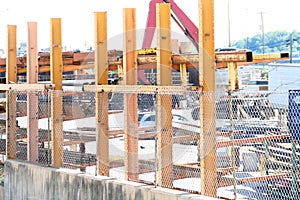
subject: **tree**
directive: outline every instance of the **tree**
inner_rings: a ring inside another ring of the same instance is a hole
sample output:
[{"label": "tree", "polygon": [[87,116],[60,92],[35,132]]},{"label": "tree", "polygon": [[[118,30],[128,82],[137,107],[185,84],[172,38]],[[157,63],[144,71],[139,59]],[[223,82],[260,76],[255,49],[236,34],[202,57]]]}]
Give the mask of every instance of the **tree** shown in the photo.
[{"label": "tree", "polygon": [[243,39],[235,42],[233,42],[233,46],[243,49],[248,49],[253,51],[253,53],[257,53],[259,54],[263,52],[263,48],[265,53],[273,53],[290,51],[290,43],[291,45],[290,37],[291,33],[293,35],[293,52],[295,51],[299,51],[300,49],[300,32],[294,31],[292,33],[286,31],[275,31],[271,32],[265,33],[264,38],[264,49],[262,45],[263,43],[261,34],[258,34],[252,37]]}]

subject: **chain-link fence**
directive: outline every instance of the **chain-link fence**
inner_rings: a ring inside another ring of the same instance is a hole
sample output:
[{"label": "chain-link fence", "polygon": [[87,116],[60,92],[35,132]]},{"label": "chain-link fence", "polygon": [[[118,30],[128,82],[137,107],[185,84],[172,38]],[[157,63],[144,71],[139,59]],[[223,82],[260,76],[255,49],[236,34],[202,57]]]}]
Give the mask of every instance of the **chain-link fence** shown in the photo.
[{"label": "chain-link fence", "polygon": [[[90,174],[99,174],[99,165],[108,165],[109,171],[109,176],[120,179],[133,180],[154,185],[188,191],[192,193],[215,193],[216,196],[229,199],[298,199],[299,189],[299,141],[300,91],[295,91],[270,93],[266,92],[254,93],[246,93],[240,92],[207,94],[202,92],[189,90],[179,91],[178,90],[140,92],[136,89],[135,91],[100,92],[97,97],[94,92],[70,91],[8,91],[7,118],[3,115],[1,121],[1,144],[0,149],[2,153],[16,159],[48,165],[52,165],[55,139],[62,145],[62,167],[71,168]],[[62,101],[62,111],[60,116],[55,116],[54,104],[58,104]],[[62,139],[52,138],[52,128],[62,132]],[[55,117],[60,117],[62,122],[62,128],[51,125],[51,120],[60,120]],[[108,128],[106,132],[103,128],[105,124],[105,114],[107,119]],[[106,153],[108,157],[108,163],[96,160],[105,158]],[[102,140],[108,140],[107,145]],[[8,155],[6,151],[14,153]]]}]

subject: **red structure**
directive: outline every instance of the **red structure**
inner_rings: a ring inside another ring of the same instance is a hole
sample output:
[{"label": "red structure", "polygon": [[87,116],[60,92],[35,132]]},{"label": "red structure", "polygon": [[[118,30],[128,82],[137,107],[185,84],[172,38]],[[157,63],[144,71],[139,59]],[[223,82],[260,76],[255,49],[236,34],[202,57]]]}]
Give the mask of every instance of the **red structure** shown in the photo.
[{"label": "red structure", "polygon": [[195,25],[188,17],[178,6],[174,1],[175,0],[151,0],[149,4],[149,10],[147,22],[144,37],[142,49],[148,48],[150,49],[153,38],[156,26],[156,4],[159,3],[170,3],[172,12],[171,15],[172,19],[177,23],[180,28],[184,33],[191,41],[198,51],[198,41],[199,43],[198,36],[198,29]]}]

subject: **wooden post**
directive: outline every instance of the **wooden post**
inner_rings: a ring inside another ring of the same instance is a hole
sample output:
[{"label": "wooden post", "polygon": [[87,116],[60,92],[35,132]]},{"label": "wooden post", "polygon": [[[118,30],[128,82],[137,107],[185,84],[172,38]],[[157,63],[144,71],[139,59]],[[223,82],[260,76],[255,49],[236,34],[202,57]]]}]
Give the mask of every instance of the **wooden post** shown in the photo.
[{"label": "wooden post", "polygon": [[186,71],[187,67],[186,69],[186,64],[180,64],[180,68],[181,82],[182,87],[183,86],[187,86],[188,82],[187,84],[187,75]]},{"label": "wooden post", "polygon": [[199,0],[199,71],[199,82],[203,89],[203,94],[200,95],[200,142],[199,146],[201,179],[201,194],[215,197],[217,192],[217,182],[216,159],[216,139],[215,94],[215,64],[214,60],[215,56],[214,43],[214,0]]},{"label": "wooden post", "polygon": [[[13,91],[7,91],[6,94],[6,122],[7,120],[6,127],[7,138],[6,143],[6,153],[7,159],[15,159],[16,155],[16,141],[17,123],[15,115],[16,113],[16,93]],[[17,59],[16,50],[16,33],[17,29],[16,25],[8,25],[7,28],[7,37],[8,35],[7,44],[7,48],[6,71],[6,83],[16,83],[17,81],[17,68],[16,57]]]},{"label": "wooden post", "polygon": [[237,63],[235,62],[229,62],[227,63],[228,69],[228,74],[229,86],[229,90],[234,91],[238,89],[238,74]]},{"label": "wooden post", "polygon": [[[157,101],[158,106],[157,111],[157,119],[158,141],[158,185],[164,187],[173,188],[173,172],[172,149],[172,95],[165,95],[159,94]],[[156,15],[157,23],[158,42],[157,61],[157,84],[164,86],[168,85],[172,85],[172,78],[171,45],[170,18],[170,4],[156,4],[157,16]]]},{"label": "wooden post", "polygon": [[[28,144],[27,147],[27,155],[28,161],[32,162],[36,162],[38,159],[38,96],[36,91],[28,91],[27,94],[27,118],[28,116],[27,125]],[[30,84],[34,83],[38,83],[38,60],[37,37],[37,22],[28,22],[28,34],[27,57],[27,83]]]},{"label": "wooden post", "polygon": [[63,134],[62,111],[62,69],[62,52],[61,29],[61,18],[51,18],[51,33],[50,56],[50,61],[51,61],[50,65],[51,83],[55,85],[55,90],[51,92],[51,128],[52,150],[52,165],[56,167],[62,167],[63,161]]},{"label": "wooden post", "polygon": [[[104,92],[96,92],[96,138],[97,171],[97,175],[109,176],[109,144],[108,129],[109,129],[108,122],[108,94]],[[95,85],[108,85],[108,71],[107,40],[107,12],[96,12],[94,16],[95,18]]]},{"label": "wooden post", "polygon": [[[138,175],[139,170],[138,165],[138,121],[137,117],[138,113],[138,106],[137,93],[133,94],[125,94],[124,99],[124,105],[125,145],[125,175],[127,180],[138,181]],[[123,10],[124,16],[124,54],[123,58],[124,63],[123,65],[125,69],[126,77],[125,76],[126,85],[137,85],[137,64],[136,41],[136,9],[132,8],[126,8]]]}]

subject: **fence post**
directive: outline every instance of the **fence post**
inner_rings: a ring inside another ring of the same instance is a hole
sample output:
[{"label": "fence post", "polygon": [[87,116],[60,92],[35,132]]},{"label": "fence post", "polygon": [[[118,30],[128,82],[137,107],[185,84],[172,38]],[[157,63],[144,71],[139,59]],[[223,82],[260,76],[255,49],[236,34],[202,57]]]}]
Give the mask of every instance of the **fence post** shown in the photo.
[{"label": "fence post", "polygon": [[[157,122],[158,146],[158,185],[164,187],[173,188],[173,172],[172,149],[172,95],[158,94],[157,105],[157,117],[156,124]],[[158,33],[157,32],[158,37],[157,66],[157,84],[164,86],[172,85],[171,47],[171,43],[170,20],[171,15],[170,12],[170,4],[163,4],[159,3],[161,4],[156,4],[157,15],[156,17],[157,21]]]},{"label": "fence post", "polygon": [[[109,145],[108,128],[109,130],[108,121],[108,94],[105,92],[96,92],[95,96],[96,102],[96,139],[97,171],[97,175],[109,176]],[[95,85],[108,85],[108,79],[107,44],[107,12],[96,12],[94,16],[95,18],[95,80]]]},{"label": "fence post", "polygon": [[201,194],[215,197],[217,192],[217,181],[216,158],[216,128],[215,105],[215,99],[214,95],[215,89],[215,59],[214,36],[214,0],[199,0],[199,13],[198,11],[199,19],[199,82],[203,89],[203,93],[200,97],[200,138],[199,149],[201,172]]},{"label": "fence post", "polygon": [[[138,133],[137,128],[138,122],[137,115],[138,109],[138,105],[137,94],[136,93],[132,94],[125,94],[124,99],[124,109],[125,141],[125,153],[126,157],[125,162],[125,175],[127,180],[138,181],[139,166],[138,165]],[[136,42],[136,10],[133,8],[126,8],[123,10],[125,23],[124,24],[124,54],[123,58],[125,58],[123,66],[124,66],[126,75],[125,80],[126,85],[137,85],[137,65]]]},{"label": "fence post", "polygon": [[[7,120],[6,127],[7,138],[6,143],[6,153],[7,159],[15,159],[16,157],[16,136],[17,122],[15,117],[16,109],[16,93],[10,90],[6,92],[6,122]],[[8,38],[7,43],[7,48],[6,71],[6,84],[12,83],[16,83],[17,81],[17,67],[16,56],[17,58],[16,51],[16,33],[17,29],[16,25],[8,25],[7,28],[7,33]]]},{"label": "fence post", "polygon": [[51,83],[55,85],[55,90],[51,90],[51,128],[52,150],[52,165],[56,167],[62,167],[63,163],[63,134],[62,111],[62,93],[58,93],[62,90],[62,52],[61,29],[61,18],[51,18],[51,33],[50,56],[50,62],[51,60],[50,67]]},{"label": "fence post", "polygon": [[292,166],[292,188],[294,199],[299,199],[299,195],[298,191],[299,187],[298,180],[297,181],[298,177],[298,166],[297,162],[298,164],[297,157],[297,147],[296,147],[297,145],[294,139],[292,139],[292,163],[293,161]]},{"label": "fence post", "polygon": [[[37,142],[38,136],[38,97],[37,93],[33,91],[29,91],[27,94],[27,118],[28,116],[27,125],[28,144],[27,147],[27,157],[28,161],[32,162],[36,162],[38,159],[38,140]],[[28,34],[27,57],[27,83],[30,84],[34,83],[38,83],[38,60],[37,37],[37,22],[28,22]]]}]

